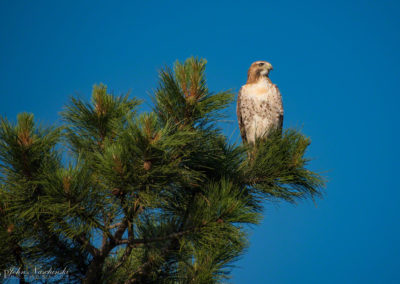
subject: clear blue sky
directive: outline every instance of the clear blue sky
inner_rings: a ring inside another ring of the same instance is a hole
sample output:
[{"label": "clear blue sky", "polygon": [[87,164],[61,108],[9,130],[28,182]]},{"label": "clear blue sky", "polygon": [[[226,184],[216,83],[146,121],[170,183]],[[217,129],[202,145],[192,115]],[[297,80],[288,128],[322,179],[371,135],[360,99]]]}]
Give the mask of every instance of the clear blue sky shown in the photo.
[{"label": "clear blue sky", "polygon": [[[237,264],[239,268],[233,271],[232,283],[400,283],[400,234],[399,221],[400,189],[397,181],[399,166],[399,145],[400,19],[400,1],[316,1],[307,0],[299,1],[151,1],[21,1],[1,0],[0,5],[0,114],[13,119],[19,111],[33,112],[40,121],[50,124],[57,121],[59,112],[71,94],[77,93],[89,98],[92,84],[102,82],[117,94],[131,90],[133,95],[147,99],[147,95],[156,85],[158,68],[193,55],[206,58],[209,62],[207,72],[209,86],[212,91],[231,89],[236,92],[245,81],[248,67],[254,60],[267,60],[275,67],[270,78],[279,86],[283,96],[285,111],[285,127],[303,126],[303,130],[313,141],[308,155],[315,159],[311,164],[312,170],[325,171],[330,180],[325,197],[315,205],[311,202],[303,202],[296,206],[284,204],[267,204],[263,223],[252,232],[250,249]],[[226,134],[238,138],[235,113],[233,105],[229,113],[231,121],[224,124]]]}]

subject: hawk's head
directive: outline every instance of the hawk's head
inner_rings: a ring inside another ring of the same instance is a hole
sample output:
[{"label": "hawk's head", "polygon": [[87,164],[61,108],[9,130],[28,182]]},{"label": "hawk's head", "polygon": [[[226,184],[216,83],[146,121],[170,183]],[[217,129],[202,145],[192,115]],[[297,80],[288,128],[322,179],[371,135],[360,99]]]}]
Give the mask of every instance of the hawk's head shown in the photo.
[{"label": "hawk's head", "polygon": [[248,71],[248,77],[247,84],[256,82],[262,77],[268,77],[269,72],[272,70],[273,70],[273,68],[271,64],[265,61],[257,61],[253,63],[252,63]]}]

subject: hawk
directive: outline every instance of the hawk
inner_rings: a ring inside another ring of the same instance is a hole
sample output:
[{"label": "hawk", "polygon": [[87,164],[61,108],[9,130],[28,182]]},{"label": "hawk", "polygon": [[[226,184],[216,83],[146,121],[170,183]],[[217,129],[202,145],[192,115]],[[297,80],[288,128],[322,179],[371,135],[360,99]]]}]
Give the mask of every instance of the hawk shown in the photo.
[{"label": "hawk", "polygon": [[271,82],[268,76],[270,71],[273,69],[271,64],[265,61],[257,61],[252,63],[248,71],[248,76],[246,84],[242,86],[238,94],[237,107],[237,114],[240,132],[243,141],[253,145],[256,139],[268,134],[270,130],[277,129],[282,129],[283,121],[283,107],[281,94],[277,86]]}]

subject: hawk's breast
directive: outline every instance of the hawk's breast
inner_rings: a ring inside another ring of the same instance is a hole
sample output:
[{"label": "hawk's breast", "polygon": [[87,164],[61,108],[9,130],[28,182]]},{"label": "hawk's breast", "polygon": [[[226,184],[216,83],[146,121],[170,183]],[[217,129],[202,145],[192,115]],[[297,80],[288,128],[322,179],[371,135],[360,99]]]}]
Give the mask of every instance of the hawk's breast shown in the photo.
[{"label": "hawk's breast", "polygon": [[261,80],[254,84],[247,84],[243,87],[241,97],[241,106],[240,104],[242,118],[246,133],[247,140],[250,142],[254,142],[256,137],[260,137],[264,135],[272,128],[278,127],[283,116],[283,109],[281,96],[277,87],[268,80]]}]

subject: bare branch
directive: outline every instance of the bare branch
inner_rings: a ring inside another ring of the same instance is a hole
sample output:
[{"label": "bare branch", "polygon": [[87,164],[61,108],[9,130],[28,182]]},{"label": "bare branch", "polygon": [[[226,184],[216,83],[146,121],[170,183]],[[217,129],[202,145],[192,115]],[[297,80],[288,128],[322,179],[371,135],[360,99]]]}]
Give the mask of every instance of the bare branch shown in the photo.
[{"label": "bare branch", "polygon": [[120,223],[116,223],[109,226],[108,229],[110,229],[110,230],[120,226],[122,225],[122,222],[118,222]]}]

